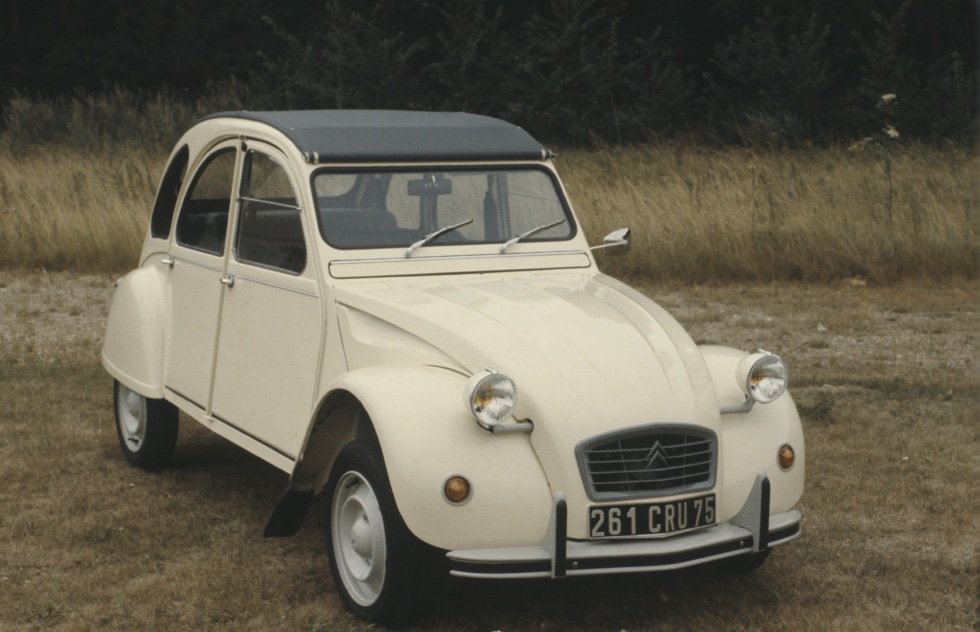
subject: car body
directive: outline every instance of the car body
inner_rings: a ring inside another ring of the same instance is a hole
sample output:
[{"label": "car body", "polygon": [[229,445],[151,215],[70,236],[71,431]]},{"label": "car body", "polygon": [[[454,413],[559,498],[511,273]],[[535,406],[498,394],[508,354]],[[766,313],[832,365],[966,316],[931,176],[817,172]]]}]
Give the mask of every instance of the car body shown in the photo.
[{"label": "car body", "polygon": [[115,384],[116,424],[123,452],[133,464],[150,470],[164,467],[175,447],[178,411],[289,474],[291,482],[265,528],[269,537],[294,534],[315,495],[326,498],[328,548],[336,583],[347,607],[365,619],[387,624],[404,620],[416,599],[423,552],[434,552],[454,576],[520,578],[667,570],[721,561],[748,569],[761,563],[771,547],[799,536],[805,455],[803,434],[781,359],[767,352],[698,344],[653,300],[598,271],[595,252],[627,250],[628,230],[616,231],[598,248],[590,248],[553,166],[552,154],[524,130],[496,119],[460,113],[370,111],[224,112],[201,119],[179,140],[165,169],[137,268],[118,282],[109,315],[102,359]]}]

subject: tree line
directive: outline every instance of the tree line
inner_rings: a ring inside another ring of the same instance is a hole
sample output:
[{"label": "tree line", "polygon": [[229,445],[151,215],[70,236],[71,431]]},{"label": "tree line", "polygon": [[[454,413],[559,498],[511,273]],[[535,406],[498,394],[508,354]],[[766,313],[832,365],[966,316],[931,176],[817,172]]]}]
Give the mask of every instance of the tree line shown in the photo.
[{"label": "tree line", "polygon": [[0,98],[5,105],[17,97],[52,99],[120,90],[151,96],[161,91],[189,100],[226,93],[244,108],[383,108],[457,110],[493,115],[517,123],[546,141],[573,144],[618,144],[686,136],[704,142],[797,146],[813,143],[848,143],[866,137],[895,136],[939,143],[973,144],[977,129],[977,4],[972,0],[379,0],[295,0],[273,4],[258,0],[87,0],[84,4],[73,0],[0,0]]}]

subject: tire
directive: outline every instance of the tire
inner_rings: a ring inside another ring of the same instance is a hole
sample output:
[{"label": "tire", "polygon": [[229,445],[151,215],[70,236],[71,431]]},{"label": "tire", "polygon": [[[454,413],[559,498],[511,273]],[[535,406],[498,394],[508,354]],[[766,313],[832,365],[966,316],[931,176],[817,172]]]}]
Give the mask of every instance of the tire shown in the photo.
[{"label": "tire", "polygon": [[722,560],[718,564],[718,570],[723,574],[729,576],[735,576],[746,575],[756,570],[762,566],[771,552],[771,548],[764,551],[742,555]]},{"label": "tire", "polygon": [[335,462],[327,488],[326,509],[326,540],[331,570],[338,593],[348,610],[363,620],[380,625],[397,627],[408,624],[417,616],[424,589],[426,547],[409,532],[396,507],[378,445],[355,443],[344,447]]},{"label": "tire", "polygon": [[114,385],[114,408],[117,434],[122,451],[131,465],[149,471],[159,471],[169,464],[176,445],[178,430],[178,410],[171,403],[161,399],[149,399],[132,390],[115,380]]}]

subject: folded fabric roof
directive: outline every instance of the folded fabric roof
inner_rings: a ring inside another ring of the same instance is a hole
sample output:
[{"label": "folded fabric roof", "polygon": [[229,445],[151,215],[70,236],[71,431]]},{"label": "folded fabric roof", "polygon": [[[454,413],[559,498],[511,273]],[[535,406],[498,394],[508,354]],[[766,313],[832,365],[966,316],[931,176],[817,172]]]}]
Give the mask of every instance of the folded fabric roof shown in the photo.
[{"label": "folded fabric roof", "polygon": [[496,160],[542,160],[551,156],[550,152],[522,128],[492,117],[463,113],[374,110],[307,110],[255,112],[245,111],[216,113],[201,119],[236,118],[256,121],[272,126],[287,136],[303,154],[307,161],[312,163],[365,162],[481,161]]}]

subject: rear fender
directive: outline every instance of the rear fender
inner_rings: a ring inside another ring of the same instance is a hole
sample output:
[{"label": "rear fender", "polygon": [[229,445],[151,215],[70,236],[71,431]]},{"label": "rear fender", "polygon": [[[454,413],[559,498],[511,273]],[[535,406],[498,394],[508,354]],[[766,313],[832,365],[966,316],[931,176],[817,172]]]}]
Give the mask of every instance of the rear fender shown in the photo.
[{"label": "rear fender", "polygon": [[109,311],[102,353],[102,363],[110,375],[129,388],[147,397],[159,399],[163,397],[163,356],[165,347],[167,306],[167,274],[156,266],[141,267],[129,273],[118,282]]}]

